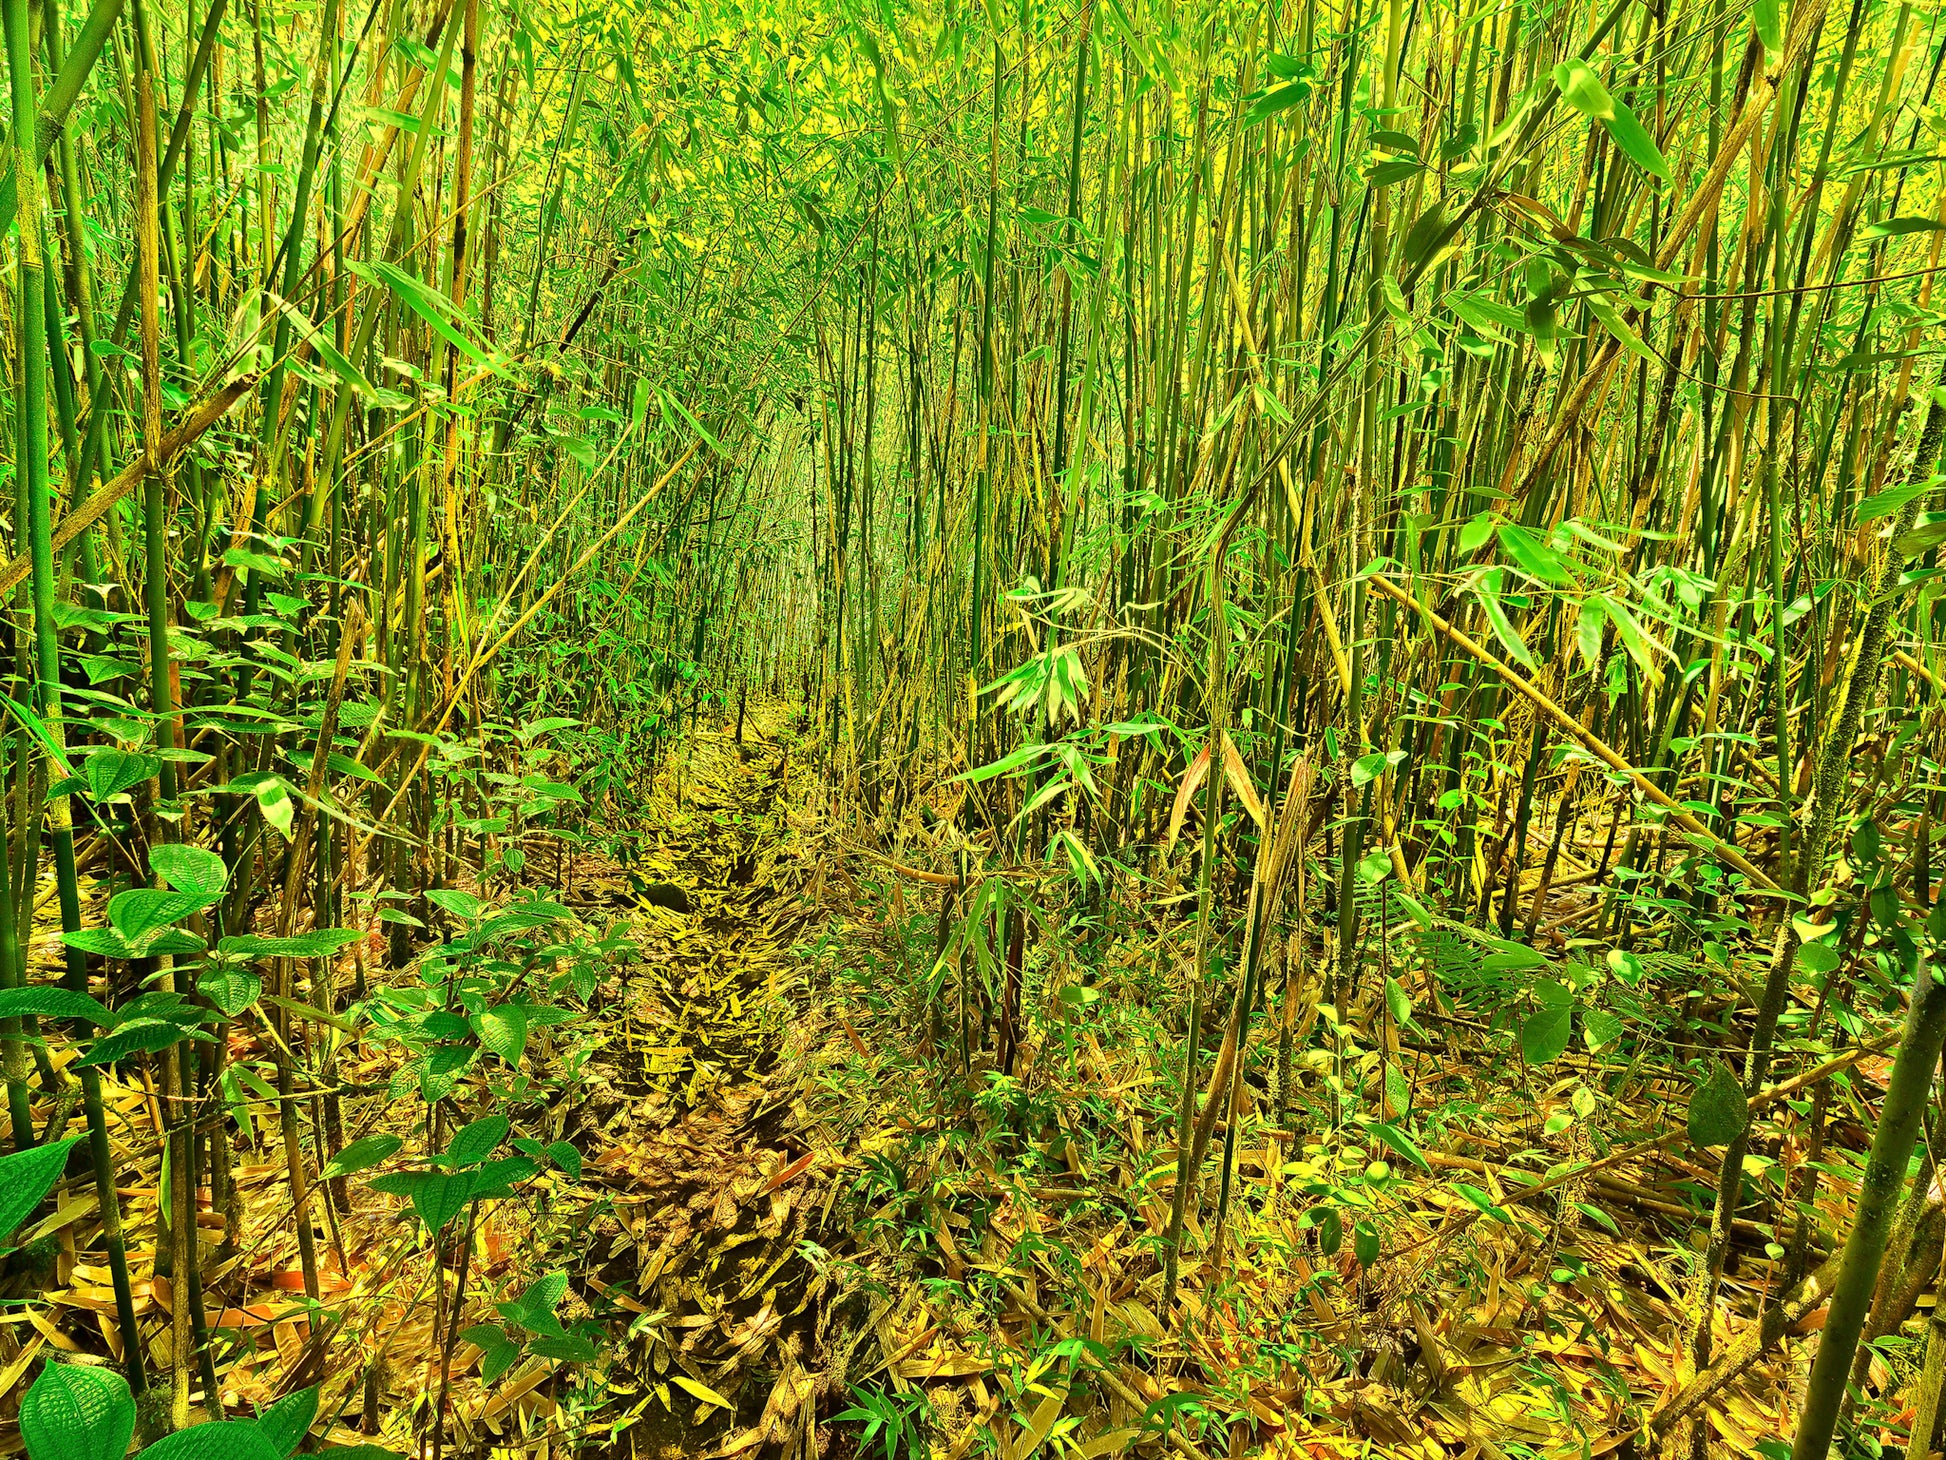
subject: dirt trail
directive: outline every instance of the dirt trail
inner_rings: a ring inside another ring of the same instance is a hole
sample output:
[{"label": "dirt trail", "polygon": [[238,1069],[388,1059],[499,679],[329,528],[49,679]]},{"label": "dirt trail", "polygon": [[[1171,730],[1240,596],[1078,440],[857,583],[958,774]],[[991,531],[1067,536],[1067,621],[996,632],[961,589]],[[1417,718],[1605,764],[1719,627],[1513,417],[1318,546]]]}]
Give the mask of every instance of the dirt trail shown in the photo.
[{"label": "dirt trail", "polygon": [[[832,1303],[830,1269],[803,1256],[801,1245],[842,1246],[845,1234],[829,1232],[840,1173],[818,1171],[810,1146],[793,1137],[809,1045],[806,1022],[794,1014],[789,943],[815,913],[799,892],[803,860],[792,858],[787,815],[788,748],[748,727],[742,747],[726,736],[698,737],[682,767],[679,804],[656,801],[636,866],[589,878],[574,891],[586,909],[636,910],[644,957],[629,966],[624,997],[599,1015],[612,1021],[593,1060],[574,1138],[588,1158],[584,1180],[608,1195],[608,1216],[593,1215],[581,1277],[591,1296],[635,1314],[627,1357],[633,1376],[613,1375],[615,1402],[640,1417],[621,1442],[633,1455],[815,1454],[815,1413],[842,1385],[851,1339]],[[686,915],[641,906],[628,872],[644,880],[670,878],[689,890],[694,910]]]}]

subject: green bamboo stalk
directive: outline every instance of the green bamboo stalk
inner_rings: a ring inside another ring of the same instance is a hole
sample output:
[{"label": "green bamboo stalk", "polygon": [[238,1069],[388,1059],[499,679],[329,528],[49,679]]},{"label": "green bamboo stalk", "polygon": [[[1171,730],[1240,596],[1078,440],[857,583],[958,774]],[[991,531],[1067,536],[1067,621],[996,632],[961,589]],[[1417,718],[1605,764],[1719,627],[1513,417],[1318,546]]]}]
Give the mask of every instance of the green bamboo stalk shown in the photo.
[{"label": "green bamboo stalk", "polygon": [[[23,483],[32,566],[34,667],[52,774],[61,773],[64,737],[55,610],[55,580],[48,496],[46,281],[41,245],[40,159],[45,153],[31,154],[28,139],[37,137],[31,30],[25,0],[10,0],[0,8],[4,24],[11,94],[12,155],[19,216],[31,224],[14,230],[18,244],[17,295],[18,365],[20,385],[16,458]],[[145,1388],[145,1363],[135,1318],[98,1069],[90,1065],[81,1072],[102,1225],[131,1387]],[[81,921],[73,838],[67,797],[56,797],[48,805],[63,932],[80,931]],[[67,985],[86,990],[86,955],[71,946],[67,951]]]}]

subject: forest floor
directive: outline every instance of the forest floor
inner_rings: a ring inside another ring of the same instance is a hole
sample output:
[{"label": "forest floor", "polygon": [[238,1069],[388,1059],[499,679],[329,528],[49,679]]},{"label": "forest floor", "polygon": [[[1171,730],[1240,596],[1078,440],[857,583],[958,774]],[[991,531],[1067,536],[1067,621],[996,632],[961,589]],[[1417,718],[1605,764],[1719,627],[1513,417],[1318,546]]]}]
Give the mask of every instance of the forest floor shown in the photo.
[{"label": "forest floor", "polygon": [[[541,1176],[530,1199],[479,1205],[467,1261],[435,1285],[423,1233],[395,1200],[352,1181],[348,1210],[315,1205],[321,1301],[304,1299],[276,1122],[263,1115],[238,1169],[248,1218],[238,1247],[210,1263],[204,1287],[227,1410],[242,1414],[322,1373],[321,1441],[420,1452],[438,1401],[441,1334],[465,1334],[543,1268],[566,1272],[560,1318],[596,1321],[608,1338],[599,1361],[579,1365],[533,1355],[486,1377],[487,1349],[456,1341],[442,1427],[456,1456],[498,1447],[647,1457],[890,1454],[1106,1455],[1159,1446],[1189,1459],[1218,1454],[1443,1456],[1616,1453],[1677,1384],[1688,1252],[1715,1175],[1672,1141],[1687,1096],[1649,1072],[1592,1114],[1572,1059],[1550,1088],[1523,1093],[1461,1049],[1464,1018],[1405,1022],[1390,1045],[1419,1102],[1449,1114],[1389,1148],[1364,1128],[1328,1124],[1327,1074],[1375,1068],[1356,1009],[1338,1048],[1308,1055],[1290,1131],[1271,1126],[1259,1057],[1237,1125],[1228,1226],[1218,1231],[1216,1159],[1186,1227],[1179,1327],[1160,1322],[1160,1250],[1174,1177],[1168,1019],[1136,997],[1068,998],[1063,989],[1139,987],[1175,935],[1152,917],[1081,960],[1056,948],[1036,973],[1037,1029],[1011,1082],[979,1063],[949,1078],[918,1008],[938,935],[933,899],[845,841],[780,706],[764,706],[743,729],[698,734],[647,791],[632,857],[534,855],[563,882],[553,893],[592,928],[629,920],[637,949],[597,993],[581,1032],[537,1030],[513,1134],[577,1147],[581,1171]],[[39,1297],[0,1324],[0,1395],[46,1344],[84,1356],[122,1353],[105,1271],[76,1256],[92,1241],[93,1198],[77,1194],[21,1239],[57,1249]],[[1780,1401],[1796,1360],[1772,1359],[1717,1396],[1707,1422],[1739,1454],[1789,1430]],[[167,1364],[169,1280],[155,1275],[154,1163],[123,1170],[138,1300],[153,1363]],[[404,1119],[387,1091],[398,1051],[348,1036],[339,1052],[349,1135],[382,1132]],[[1768,1226],[1741,1229],[1716,1348],[1731,1346],[1776,1280]],[[1318,1231],[1318,1197],[1369,1213],[1372,1236]],[[159,1120],[150,1091],[125,1083],[110,1093],[126,1121]],[[676,880],[692,898],[687,914],[648,905],[641,879]],[[1851,1098],[1870,1098],[1885,1061],[1868,1057],[1851,1070]],[[463,1321],[434,1325],[457,1282]]]}]

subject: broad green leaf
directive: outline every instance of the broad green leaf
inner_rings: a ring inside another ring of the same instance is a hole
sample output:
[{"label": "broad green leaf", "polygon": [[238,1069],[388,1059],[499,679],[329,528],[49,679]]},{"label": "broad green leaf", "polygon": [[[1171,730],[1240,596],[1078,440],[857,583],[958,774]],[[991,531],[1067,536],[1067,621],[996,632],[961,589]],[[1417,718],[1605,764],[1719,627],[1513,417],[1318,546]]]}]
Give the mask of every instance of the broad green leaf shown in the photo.
[{"label": "broad green leaf", "polygon": [[478,1165],[487,1158],[506,1136],[510,1127],[509,1119],[503,1115],[488,1115],[468,1124],[455,1133],[444,1156],[445,1163],[450,1167],[456,1169]]},{"label": "broad green leaf", "polygon": [[127,752],[111,746],[94,750],[83,763],[83,775],[90,797],[98,801],[106,801],[155,776],[161,763],[153,756]]},{"label": "broad green leaf", "polygon": [[527,1036],[527,1023],[525,1012],[516,1005],[498,1005],[473,1018],[471,1023],[483,1046],[510,1065],[518,1065],[523,1055]]},{"label": "broad green leaf", "polygon": [[1447,211],[1443,202],[1435,201],[1422,212],[1407,235],[1402,254],[1402,262],[1409,268],[1418,268],[1421,278],[1454,250],[1454,239],[1441,240],[1447,226]]},{"label": "broad green leaf", "polygon": [[1734,1139],[1745,1127],[1748,1117],[1747,1099],[1740,1080],[1727,1062],[1718,1059],[1712,1061],[1708,1074],[1692,1095],[1687,1116],[1687,1129],[1692,1143],[1700,1148],[1722,1145]]},{"label": "broad green leaf", "polygon": [[197,989],[227,1016],[233,1017],[256,1002],[262,996],[263,984],[261,977],[250,969],[234,964],[217,963],[205,968],[197,976]]},{"label": "broad green leaf", "polygon": [[962,782],[977,783],[1014,772],[1051,757],[1056,752],[1053,746],[1038,743],[1019,747],[997,761],[959,774],[949,779],[948,784]]},{"label": "broad green leaf", "polygon": [[482,1197],[501,1197],[511,1195],[514,1187],[534,1177],[538,1170],[538,1163],[526,1156],[511,1156],[489,1161],[475,1169],[475,1195]]},{"label": "broad green leaf", "polygon": [[1388,752],[1372,752],[1357,758],[1351,768],[1350,780],[1353,788],[1361,787],[1383,775],[1390,769],[1406,760],[1406,752],[1401,749]]},{"label": "broad green leaf", "polygon": [[1613,114],[1602,119],[1602,124],[1619,150],[1644,171],[1666,182],[1671,177],[1666,160],[1650,134],[1630,108],[1618,100],[1612,100]]},{"label": "broad green leaf", "polygon": [[129,941],[113,928],[75,930],[61,934],[66,945],[105,957],[128,960],[148,957],[177,956],[196,953],[204,947],[202,940],[189,932],[166,925],[148,930],[139,940]]},{"label": "broad green leaf", "polygon": [[223,938],[217,950],[223,954],[250,959],[327,957],[365,936],[353,929],[332,928],[315,930],[283,937],[245,935]]},{"label": "broad green leaf", "polygon": [[1497,528],[1497,536],[1502,549],[1520,570],[1544,582],[1558,586],[1570,586],[1576,581],[1571,561],[1528,529],[1514,523],[1504,523]]},{"label": "broad green leaf", "polygon": [[122,1460],[132,1437],[136,1415],[135,1401],[126,1380],[113,1368],[50,1360],[22,1399],[19,1417],[20,1429],[30,1460]]},{"label": "broad green leaf", "polygon": [[1563,99],[1573,109],[1592,119],[1601,120],[1613,114],[1614,103],[1607,89],[1586,62],[1576,57],[1554,66],[1553,77]]},{"label": "broad green leaf", "polygon": [[587,1334],[575,1332],[556,1337],[537,1338],[528,1345],[530,1351],[540,1357],[570,1362],[591,1363],[600,1357],[599,1351]]},{"label": "broad green leaf", "polygon": [[1459,550],[1462,555],[1472,555],[1493,538],[1497,522],[1491,512],[1481,512],[1467,522],[1461,529],[1459,537]]},{"label": "broad green leaf", "polygon": [[132,946],[139,946],[149,934],[206,907],[209,901],[199,893],[170,892],[144,888],[135,888],[116,894],[107,907],[108,920],[119,935]]},{"label": "broad green leaf", "polygon": [[1522,1056],[1526,1063],[1533,1066],[1546,1065],[1564,1053],[1570,1041],[1573,1007],[1571,1003],[1543,1005],[1540,1010],[1524,1019],[1520,1027],[1519,1040]]},{"label": "broad green leaf", "polygon": [[468,1046],[448,1045],[432,1050],[420,1068],[418,1074],[421,1096],[430,1103],[447,1097],[473,1064],[477,1056],[477,1050]]},{"label": "broad green leaf", "polygon": [[262,816],[288,840],[292,837],[296,807],[291,786],[284,778],[272,772],[249,772],[233,779],[225,789],[254,796]]},{"label": "broad green leaf", "polygon": [[1582,1026],[1583,1039],[1590,1051],[1597,1051],[1614,1042],[1624,1030],[1624,1023],[1618,1016],[1607,1010],[1597,1008],[1584,1011]]},{"label": "broad green leaf", "polygon": [[276,1400],[256,1418],[256,1426],[280,1456],[289,1456],[296,1450],[316,1418],[319,1401],[319,1388],[314,1385]]},{"label": "broad green leaf", "polygon": [[150,868],[178,893],[199,895],[205,899],[204,905],[214,901],[227,887],[228,873],[222,858],[212,851],[184,844],[165,843],[150,848]]},{"label": "broad green leaf", "polygon": [[406,1197],[423,1223],[434,1232],[441,1230],[464,1209],[474,1194],[474,1172],[449,1173],[434,1171],[412,1171],[384,1175],[373,1179],[369,1184],[373,1190]]},{"label": "broad green leaf", "polygon": [[1243,118],[1243,125],[1247,127],[1262,123],[1293,107],[1302,105],[1312,93],[1312,87],[1305,81],[1293,81],[1267,90],[1253,102]]},{"label": "broad green leaf", "polygon": [[487,906],[483,899],[458,889],[438,888],[426,891],[426,899],[462,923],[469,923],[477,919]]},{"label": "broad green leaf", "polygon": [[521,1345],[504,1330],[496,1325],[483,1324],[472,1326],[460,1332],[459,1337],[482,1350],[480,1376],[483,1383],[490,1385],[505,1373],[518,1358],[522,1350]]},{"label": "broad green leaf", "polygon": [[1895,551],[1907,558],[1918,556],[1946,543],[1946,517],[1939,520],[1923,521],[1910,530],[1900,535],[1894,542]]},{"label": "broad green leaf", "polygon": [[1479,1211],[1508,1226],[1515,1225],[1514,1218],[1494,1201],[1487,1193],[1467,1183],[1455,1181],[1452,1188]]},{"label": "broad green leaf", "polygon": [[1354,1254],[1362,1267],[1369,1268],[1375,1265],[1381,1256],[1382,1244],[1378,1228],[1368,1219],[1353,1224],[1353,1242]]},{"label": "broad green leaf", "polygon": [[1869,225],[1861,231],[1861,236],[1868,240],[1907,236],[1915,233],[1939,231],[1943,226],[1934,219],[1923,217],[1897,217]]},{"label": "broad green leaf", "polygon": [[164,1019],[146,1017],[126,1020],[118,1024],[112,1032],[95,1040],[76,1063],[83,1066],[96,1066],[112,1063],[138,1053],[150,1053],[170,1047],[188,1037],[214,1043],[213,1037],[201,1031]]},{"label": "broad green leaf", "polygon": [[1585,61],[1576,58],[1562,62],[1554,68],[1553,77],[1565,102],[1583,115],[1600,122],[1620,150],[1645,171],[1666,181],[1669,175],[1666,162],[1652,139],[1629,108],[1613,97]]},{"label": "broad green leaf", "polygon": [[27,1015],[57,1019],[85,1019],[103,1028],[111,1027],[115,1021],[109,1010],[90,995],[51,984],[40,984],[0,990],[0,1019]]},{"label": "broad green leaf", "polygon": [[222,561],[227,566],[281,580],[289,570],[280,557],[231,546],[224,552]]},{"label": "broad green leaf", "polygon": [[1837,969],[1840,963],[1840,956],[1835,948],[1826,942],[1801,942],[1796,957],[1797,965],[1814,974],[1827,974]]},{"label": "broad green leaf", "polygon": [[579,1180],[582,1172],[582,1155],[578,1148],[566,1140],[553,1142],[545,1148],[545,1155],[572,1180]]},{"label": "broad green leaf", "polygon": [[1538,950],[1516,946],[1501,948],[1494,953],[1488,955],[1482,960],[1481,967],[1487,972],[1514,971],[1545,966],[1547,959]]},{"label": "broad green leaf", "polygon": [[285,1460],[285,1455],[254,1421],[233,1420],[197,1424],[165,1436],[141,1452],[143,1460]]},{"label": "broad green leaf", "polygon": [[1915,482],[1910,482],[1893,487],[1872,495],[1858,505],[1857,520],[1860,525],[1899,514],[1909,503],[1939,486],[1945,478],[1934,476]]},{"label": "broad green leaf", "polygon": [[558,1335],[564,1331],[554,1311],[567,1293],[568,1274],[558,1271],[546,1274],[530,1283],[517,1299],[497,1305],[499,1312],[511,1322],[536,1333]]},{"label": "broad green leaf", "polygon": [[1754,0],[1751,14],[1752,30],[1767,52],[1774,54],[1781,53],[1785,31],[1782,6],[1782,0]]},{"label": "broad green leaf", "polygon": [[347,1145],[326,1164],[321,1173],[324,1179],[361,1172],[388,1160],[403,1147],[403,1139],[395,1135],[379,1134],[361,1138]]},{"label": "broad green leaf", "polygon": [[1616,628],[1630,657],[1634,659],[1644,676],[1653,684],[1661,684],[1662,672],[1654,654],[1657,647],[1644,631],[1626,607],[1608,595],[1599,595],[1605,613]]},{"label": "broad green leaf", "polygon": [[64,1171],[69,1150],[81,1137],[75,1136],[14,1153],[0,1159],[0,1242],[5,1242],[28,1217]]},{"label": "broad green leaf", "polygon": [[1602,641],[1606,618],[1599,597],[1593,597],[1583,600],[1578,609],[1576,621],[1576,644],[1586,667],[1592,670],[1600,659]]}]

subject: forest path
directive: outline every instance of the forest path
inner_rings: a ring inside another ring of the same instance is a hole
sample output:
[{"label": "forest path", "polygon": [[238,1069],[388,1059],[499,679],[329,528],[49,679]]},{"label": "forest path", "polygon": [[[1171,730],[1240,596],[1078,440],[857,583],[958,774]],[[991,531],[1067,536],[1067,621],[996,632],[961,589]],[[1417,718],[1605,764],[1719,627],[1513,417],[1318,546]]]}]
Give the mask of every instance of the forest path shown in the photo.
[{"label": "forest path", "polygon": [[[585,1180],[608,1193],[611,1216],[592,1222],[581,1272],[591,1304],[611,1303],[635,1315],[628,1352],[635,1394],[618,1372],[611,1383],[607,1417],[639,1416],[621,1445],[634,1456],[815,1453],[815,1413],[842,1393],[850,1344],[824,1303],[829,1279],[800,1250],[807,1241],[842,1247],[845,1234],[828,1232],[841,1172],[821,1169],[801,1132],[800,1094],[812,1053],[789,947],[816,911],[798,894],[808,862],[796,855],[789,820],[790,712],[772,705],[750,717],[740,744],[730,730],[696,736],[650,797],[634,865],[587,879],[570,894],[585,907],[636,908],[642,955],[628,965],[621,1001],[589,1066],[590,1083],[576,1138],[587,1158]],[[643,902],[640,883],[674,880],[690,895],[691,913],[668,912]]]}]

